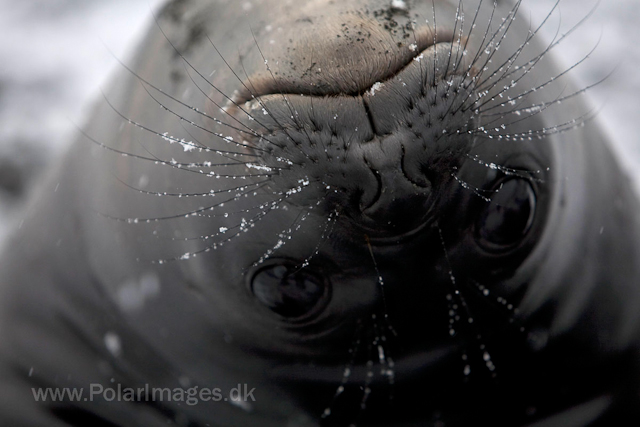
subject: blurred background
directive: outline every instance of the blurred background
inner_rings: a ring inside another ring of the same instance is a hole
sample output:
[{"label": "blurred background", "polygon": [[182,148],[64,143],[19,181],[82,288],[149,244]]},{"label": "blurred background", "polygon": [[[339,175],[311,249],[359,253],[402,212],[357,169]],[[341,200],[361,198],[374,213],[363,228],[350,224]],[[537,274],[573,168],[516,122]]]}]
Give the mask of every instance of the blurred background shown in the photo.
[{"label": "blurred background", "polygon": [[[76,125],[80,126],[86,120],[92,101],[100,95],[100,87],[105,86],[111,72],[119,66],[110,51],[117,57],[126,61],[134,52],[137,43],[148,26],[153,24],[152,10],[156,10],[164,0],[0,0],[0,26],[2,33],[0,40],[0,241],[19,220],[20,210],[31,189],[48,165],[52,163],[77,135]],[[596,0],[561,0],[558,9],[544,30],[544,36],[550,41],[560,24],[561,33],[569,30],[595,7],[594,15],[554,52],[567,67],[578,61],[596,45],[596,50],[586,62],[571,72],[581,86],[588,85],[615,71],[605,83],[587,92],[592,106],[599,111],[599,120],[610,135],[624,167],[633,175],[640,193],[640,138],[637,128],[640,122],[640,0],[602,0],[596,8]],[[525,0],[523,4],[534,25],[542,22],[557,0]]]}]

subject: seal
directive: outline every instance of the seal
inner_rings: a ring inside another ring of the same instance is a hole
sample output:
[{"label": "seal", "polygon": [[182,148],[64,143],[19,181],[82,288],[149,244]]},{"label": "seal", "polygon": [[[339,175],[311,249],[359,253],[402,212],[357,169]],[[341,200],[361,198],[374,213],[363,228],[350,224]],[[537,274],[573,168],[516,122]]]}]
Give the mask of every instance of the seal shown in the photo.
[{"label": "seal", "polygon": [[576,87],[552,58],[552,50],[566,35],[544,44],[537,29],[521,16],[521,1],[310,1],[296,6],[273,0],[240,4],[206,0],[173,0],[164,6],[131,64],[126,64],[74,145],[43,184],[2,256],[0,305],[0,420],[10,426],[312,426],[325,425],[464,426],[475,424],[522,426],[625,425],[639,417],[640,233],[637,199],[581,95],[587,88]]}]

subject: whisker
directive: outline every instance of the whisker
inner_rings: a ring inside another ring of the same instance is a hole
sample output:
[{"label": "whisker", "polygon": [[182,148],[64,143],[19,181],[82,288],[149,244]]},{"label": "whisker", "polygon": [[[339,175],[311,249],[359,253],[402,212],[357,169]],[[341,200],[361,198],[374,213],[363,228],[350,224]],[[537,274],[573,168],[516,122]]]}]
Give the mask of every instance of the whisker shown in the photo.
[{"label": "whisker", "polygon": [[[248,91],[251,96],[251,99],[254,99],[271,117],[274,121],[287,136],[293,141],[295,141],[287,132],[287,130],[281,125],[276,116],[272,114],[266,106],[260,99],[260,97],[256,97],[254,94],[227,61],[210,38],[207,33],[207,38],[212,46],[216,51],[222,60],[239,83]],[[235,106],[240,109],[247,114],[248,114],[245,110],[240,107],[237,103],[230,98],[226,98]],[[241,65],[244,71],[244,66],[241,60]],[[269,128],[263,125],[262,125],[267,131]],[[271,143],[277,147],[279,147],[276,143]],[[270,142],[269,140],[266,141]],[[246,75],[246,69],[245,72]]]},{"label": "whisker", "polygon": [[[253,116],[246,111],[230,97],[214,85],[199,71],[195,68],[177,48],[168,37],[160,25],[154,13],[153,16],[159,30],[167,42],[181,59],[186,64],[211,87],[233,105],[243,112],[249,117],[255,119]],[[242,82],[223,56],[220,53],[207,34],[206,36],[216,51],[232,73],[236,76],[241,83]],[[225,111],[224,108],[219,107],[217,103],[213,104]]]},{"label": "whisker", "polygon": [[[456,298],[464,310],[467,317],[467,325],[473,329],[475,334],[475,339],[478,343],[479,349],[483,352],[482,357],[486,367],[491,373],[492,377],[496,376],[495,372],[496,368],[492,360],[491,355],[484,344],[482,335],[475,325],[475,320],[467,303],[457,283],[453,272],[451,263],[442,231],[437,221],[434,224],[438,231],[438,235],[445,255],[445,260],[449,270],[449,280],[452,287],[453,293],[446,296],[447,300],[451,302]],[[455,305],[451,305],[450,317],[451,315],[449,335],[453,337],[457,334],[453,326],[457,317],[457,309]],[[467,364],[463,369],[463,374],[467,377],[470,373],[470,365]],[[463,360],[467,360],[466,351],[463,355]]]},{"label": "whisker", "polygon": [[[313,125],[317,127],[317,119],[315,115],[314,98],[315,98],[312,94],[311,88],[309,91],[310,108],[311,114],[310,120]],[[305,79],[307,79],[310,89],[312,82],[310,74],[305,74]],[[323,150],[327,151],[327,147],[324,143],[323,138],[318,138],[322,146]],[[311,61],[313,64],[313,60],[315,52],[311,52]],[[330,140],[329,144],[332,142]]]},{"label": "whisker", "polygon": [[258,186],[261,184],[269,182],[271,179],[267,179],[257,182],[227,189],[217,190],[211,190],[207,192],[195,193],[181,193],[161,192],[145,190],[131,185],[125,182],[112,173],[113,177],[125,186],[142,194],[165,197],[163,196],[183,198],[196,197],[214,197],[219,194],[235,191],[242,191],[248,187],[253,186]]},{"label": "whisker", "polygon": [[[298,114],[296,110],[295,115],[294,113],[288,99],[282,91],[280,91],[280,94],[284,100],[291,115],[291,118],[294,122],[298,130],[302,130],[305,134],[307,138],[307,140],[311,143],[312,140],[305,127],[300,124],[296,118]],[[251,30],[252,36],[257,49],[264,62],[264,64],[271,77],[278,87],[279,85],[269,65],[268,66],[268,61],[264,55],[256,39],[252,28]],[[295,139],[288,133],[286,128],[282,126],[282,124],[277,121],[275,116],[271,115],[281,129],[294,144],[298,147],[298,144],[295,144]],[[298,148],[301,153],[310,160],[311,160],[310,156],[306,152],[300,148]],[[250,81],[249,77],[246,78]],[[251,84],[253,88],[253,83],[251,83]],[[244,72],[246,73],[246,69]],[[243,68],[244,71],[244,65]]]},{"label": "whisker", "polygon": [[[458,68],[462,61],[462,57],[466,55],[467,53],[468,44],[472,37],[474,29],[476,28],[476,22],[478,17],[484,0],[480,0],[474,14],[474,17],[471,23],[469,33],[466,37],[464,45],[461,51],[461,56],[458,62]],[[471,68],[468,68],[464,74],[465,76],[469,74]],[[459,71],[457,67],[454,71],[455,72]],[[481,45],[484,43],[484,39]],[[471,61],[472,65],[474,61]],[[486,38],[487,33],[485,33]]]},{"label": "whisker", "polygon": [[[459,31],[458,26],[460,15],[462,0],[458,0],[458,4],[456,9],[456,13],[454,19],[454,26],[451,34],[455,34]],[[450,43],[449,54],[448,53],[447,64],[443,76],[447,76],[449,72],[449,68],[451,65],[451,59],[453,55],[453,51],[454,43]],[[462,24],[460,24],[460,28],[462,29]],[[459,42],[458,45],[459,48]],[[454,63],[455,66],[455,60]],[[457,59],[457,54],[456,57]],[[447,93],[448,95],[448,90]]]},{"label": "whisker", "polygon": [[[311,160],[310,156],[300,147],[300,143],[288,132],[289,127],[284,125],[280,123],[272,112],[268,108],[259,97],[256,97],[252,95],[252,99],[260,105],[263,109],[265,113],[270,115],[280,130],[286,135],[289,140],[293,142],[293,147],[294,147],[309,160]],[[251,86],[255,90],[253,83],[246,70],[243,63],[241,61],[241,66],[248,82]],[[289,149],[287,145],[281,147],[273,142],[272,144],[281,149],[285,150]],[[296,129],[303,128],[296,121]],[[311,144],[311,139],[307,133],[307,138]]]},{"label": "whisker", "polygon": [[[543,170],[534,170],[532,171],[509,168],[493,163],[488,163],[478,158],[478,155],[472,156],[469,154],[464,155],[469,159],[487,168],[497,170],[508,176],[515,176],[520,178],[529,179],[536,182],[541,183],[545,182],[543,179],[532,177],[526,174],[541,174]],[[546,169],[548,172],[549,168]]]},{"label": "whisker", "polygon": [[[461,48],[462,36],[464,29],[464,15],[462,2],[460,0],[456,14],[456,26],[458,20],[461,20],[460,30],[456,43],[457,47],[456,58],[454,62],[455,67],[451,74],[455,75],[457,73],[462,61],[463,57],[466,53],[466,46],[468,42],[468,37],[465,41],[465,45],[464,50]],[[460,90],[459,87],[454,90],[455,94],[444,115],[446,117],[450,116],[453,107],[460,96]],[[448,83],[445,98],[448,98],[453,85]],[[447,77],[448,71],[448,65],[447,70],[444,75],[444,79],[447,83],[452,82],[451,77]],[[476,15],[473,21],[474,24],[482,2],[481,0],[480,4],[476,10]],[[456,108],[456,113],[459,111],[460,107]],[[473,27],[469,30],[471,35]],[[458,11],[462,11],[460,15]],[[463,102],[460,104],[464,104],[464,100]],[[453,48],[453,43],[451,48]],[[455,27],[454,32],[455,34]]]},{"label": "whisker", "polygon": [[197,238],[175,239],[176,241],[187,240],[208,240],[226,234],[227,231],[232,230],[237,230],[234,234],[221,241],[215,242],[199,250],[187,252],[178,257],[164,259],[153,261],[154,263],[163,264],[169,262],[188,260],[201,254],[216,250],[243,233],[247,232],[270,213],[277,209],[284,200],[292,194],[286,193],[284,197],[270,203],[271,206],[267,209],[258,213],[248,221],[244,218],[242,218],[240,224],[228,227],[221,227],[218,233],[199,237]]},{"label": "whisker", "polygon": [[[254,227],[256,223],[265,217],[271,212],[277,209],[282,202],[293,195],[301,192],[311,182],[308,180],[300,180],[300,186],[277,195],[284,195],[280,199],[270,202],[268,209],[261,211],[249,220],[242,218],[240,224],[228,227],[221,227],[217,233],[201,236],[195,238],[173,239],[177,241],[202,240],[208,240],[225,234],[230,230],[237,230],[236,232],[224,240],[213,243],[200,250],[187,252],[178,257],[164,259],[153,261],[154,263],[163,264],[169,262],[187,260],[195,257],[200,254],[209,252],[212,250],[216,250],[242,233],[248,232],[250,228]],[[234,200],[239,199],[243,195],[239,195]],[[213,209],[212,206],[206,209]]]},{"label": "whisker", "polygon": [[488,130],[483,127],[482,126],[474,130],[467,132],[487,139],[509,140],[518,140],[522,141],[529,140],[533,140],[534,137],[540,139],[546,136],[556,134],[563,133],[584,125],[587,122],[595,117],[598,114],[592,110],[584,114],[579,117],[555,126],[547,127],[542,128],[519,133],[502,133],[494,134],[489,132],[494,129],[496,132],[500,132],[502,128],[496,128]]},{"label": "whisker", "polygon": [[[530,114],[524,119],[531,117],[540,113],[550,106],[559,104],[576,97],[586,92],[603,83],[615,73],[615,69],[607,75],[596,82],[587,86],[568,95],[558,97],[552,101],[533,104],[526,107],[514,109],[506,111],[501,111],[492,113],[488,113],[485,111],[481,111],[481,114],[486,117],[497,116],[503,117],[508,114],[514,114],[517,116],[522,116],[524,112]],[[513,122],[506,125],[510,125],[517,122]]]},{"label": "whisker", "polygon": [[[129,157],[155,163],[153,164],[168,166],[178,170],[201,175],[208,178],[218,178],[222,177],[233,178],[240,178],[244,179],[248,177],[258,177],[271,176],[272,174],[235,175],[218,175],[212,172],[208,172],[194,169],[200,167],[227,166],[235,166],[242,163],[220,164],[215,164],[210,162],[196,163],[180,163],[172,159],[171,161],[164,161],[152,155],[152,157],[147,157],[120,150],[110,147],[105,144],[98,141],[89,135],[79,127],[76,125],[77,130],[87,139],[98,146],[106,150],[119,154],[124,157]],[[143,145],[142,147],[145,151],[149,152]],[[246,161],[246,165],[251,164]]]},{"label": "whisker", "polygon": [[[469,76],[473,67],[477,62],[483,53],[486,48],[485,45],[486,42],[488,46],[487,38],[489,35],[494,18],[497,7],[497,0],[494,0],[491,13],[485,30],[483,36],[476,53],[473,59],[470,63],[465,73],[464,72],[465,76]],[[478,11],[482,3],[481,1],[478,9]],[[464,88],[468,90],[468,87]]]},{"label": "whisker", "polygon": [[[202,89],[195,80],[186,66],[185,65],[185,70],[191,81],[201,94],[220,110],[222,112],[227,115],[241,126],[248,130],[244,130],[228,125],[232,129],[242,133],[247,134],[262,139],[275,146],[278,147],[278,145],[265,137],[265,134],[259,133],[241,121],[228,111],[228,108],[220,106],[208,93]],[[270,129],[254,116],[253,116],[245,110],[241,109],[247,116],[250,120],[257,123],[266,130]],[[256,147],[252,145],[251,148],[255,149]],[[207,117],[211,117],[208,114]]]},{"label": "whisker", "polygon": [[286,229],[277,234],[278,239],[277,243],[270,248],[266,250],[264,254],[257,261],[252,264],[252,267],[256,267],[260,265],[270,258],[276,251],[285,245],[287,240],[291,240],[294,233],[298,231],[301,227],[303,222],[307,219],[310,214],[310,210],[314,207],[312,207],[307,210],[300,211],[290,226]]},{"label": "whisker", "polygon": [[203,241],[211,240],[217,237],[228,235],[227,232],[230,231],[238,230],[236,233],[232,234],[230,238],[214,243],[215,247],[211,246],[215,249],[233,238],[242,232],[246,232],[249,228],[253,228],[255,224],[270,212],[277,209],[286,198],[287,197],[283,197],[271,202],[245,210],[239,213],[249,213],[251,210],[260,209],[259,212],[248,220],[242,218],[239,224],[228,226],[221,226],[216,233],[199,235],[200,236],[193,237],[169,238],[173,241],[183,241],[185,242],[198,240]]},{"label": "whisker", "polygon": [[509,322],[514,323],[517,319],[520,313],[519,309],[515,305],[511,303],[505,298],[501,296],[498,296],[493,299],[489,297],[492,295],[489,289],[475,280],[471,279],[471,283],[473,283],[475,287],[479,294],[480,294],[493,304],[505,310],[509,313],[510,317]]},{"label": "whisker", "polygon": [[[167,163],[176,168],[179,169],[187,168],[187,170],[193,170],[201,167],[212,168],[220,166],[224,167],[229,166],[243,166],[250,169],[254,169],[274,173],[260,174],[248,174],[236,175],[222,174],[212,171],[206,172],[201,169],[196,171],[201,174],[202,174],[206,177],[212,178],[237,179],[237,178],[244,179],[252,177],[258,177],[265,176],[270,177],[278,174],[279,171],[289,169],[287,166],[282,168],[266,166],[246,161],[226,164],[227,163],[214,163],[210,161],[206,161],[202,163],[194,163],[196,162],[184,163],[178,162],[173,158],[168,162],[161,159],[156,156],[141,143],[138,144],[151,156],[156,159],[156,163]],[[224,158],[226,156],[216,152]]]},{"label": "whisker", "polygon": [[207,253],[213,250],[216,250],[220,247],[229,242],[234,238],[238,236],[242,233],[248,230],[245,223],[240,224],[240,230],[233,234],[229,237],[221,241],[209,245],[204,248],[199,250],[186,252],[181,255],[176,257],[170,258],[159,259],[151,261],[152,264],[160,264],[160,265],[172,262],[183,261],[189,260],[198,256],[204,253]]},{"label": "whisker", "polygon": [[[225,137],[223,134],[217,133],[205,128],[190,120],[173,111],[164,105],[147,90],[143,84],[143,87],[147,93],[161,108],[175,116],[181,120],[200,130],[201,130],[208,134],[219,138],[225,141],[225,142],[229,142],[229,137]],[[255,151],[266,151],[255,146],[237,142],[234,141],[234,145],[241,147],[248,148]],[[228,127],[239,132],[247,133],[253,136],[257,136],[257,134],[249,133],[233,126],[228,125]]]},{"label": "whisker", "polygon": [[[481,67],[479,67],[479,72],[472,81],[476,81],[481,78],[482,74],[489,69],[488,65],[492,60],[494,56],[500,48],[517,16],[517,12],[523,0],[518,0],[509,12],[506,18],[502,21],[485,46],[480,46],[479,50],[480,56],[475,59],[471,66],[472,69],[480,60],[483,52],[487,55]],[[494,40],[498,40],[495,43]]]},{"label": "whisker", "polygon": [[383,311],[385,320],[388,321],[389,317],[388,318],[388,313],[386,295],[384,285],[384,281],[377,264],[370,241],[369,237],[366,233],[364,236],[368,249],[377,277],[377,281],[381,294],[382,301],[383,305]]},{"label": "whisker", "polygon": [[[432,0],[432,17],[434,24],[434,32],[433,30],[434,38],[433,45],[436,46],[437,38],[437,19],[435,9],[435,0]],[[437,65],[436,65],[438,61],[437,56],[437,49],[434,49],[434,63],[433,68],[434,84],[435,82],[435,76],[437,76]],[[431,119],[431,116],[429,116],[429,119]]]},{"label": "whisker", "polygon": [[[507,78],[524,68],[529,67],[528,72],[532,71],[534,65],[550,52],[550,51],[561,43],[588,20],[592,17],[600,2],[600,0],[598,0],[595,5],[578,23],[573,26],[565,33],[558,38],[557,38],[560,28],[560,23],[558,26],[558,31],[547,47],[539,54],[530,60],[523,64],[517,69],[512,70],[503,78]],[[550,18],[553,11],[561,0],[557,0],[556,4],[547,15],[541,26]]]},{"label": "whisker", "polygon": [[[335,210],[329,214],[325,227],[321,235],[312,252],[300,265],[296,270],[296,273],[309,265],[312,258],[318,254],[321,246],[328,240],[332,233],[334,229],[337,222],[337,218],[339,214],[339,210]],[[317,202],[318,206],[322,201],[322,199]],[[326,193],[325,196],[326,199]]]},{"label": "whisker", "polygon": [[[229,154],[219,153],[215,153],[219,156],[235,162],[239,164],[243,164],[248,166],[251,163],[244,161],[240,161],[234,158],[236,156],[227,155]],[[199,144],[203,145],[184,125],[183,123],[180,123],[180,125],[183,130],[189,137],[192,141],[194,141]],[[288,169],[287,167],[283,167],[282,169]],[[222,164],[218,164],[216,165],[220,165]],[[258,157],[257,154],[256,157]]]},{"label": "whisker", "polygon": [[[596,44],[589,53],[577,62],[557,75],[548,79],[548,80],[543,83],[525,91],[505,102],[493,105],[484,111],[488,111],[505,105],[514,100],[520,100],[530,94],[538,91],[566,75],[572,70],[581,64],[589,58],[597,48],[599,44]],[[490,102],[494,101],[512,87],[507,86],[508,89],[503,88],[499,93],[489,99],[484,101],[478,105],[474,104],[468,108],[479,110]]]},{"label": "whisker", "polygon": [[[146,89],[146,86],[150,87],[166,97],[201,116],[213,121],[218,125],[228,127],[238,132],[249,134],[255,136],[261,136],[252,129],[240,121],[220,106],[199,87],[188,71],[187,72],[192,82],[207,99],[211,102],[221,111],[239,124],[247,129],[247,130],[240,129],[218,119],[197,108],[190,105],[171,95],[162,89],[142,77],[118,58],[109,50],[111,54],[118,63],[138,80]],[[249,117],[255,120],[250,114]]]},{"label": "whisker", "polygon": [[[460,178],[453,172],[450,172],[450,176],[464,189],[472,191],[473,194],[486,202],[491,202],[491,198],[484,195],[480,193],[488,193],[495,194],[500,190],[486,190],[473,186]],[[457,167],[452,168],[455,170]]]},{"label": "whisker", "polygon": [[[303,125],[302,127],[295,117],[298,117],[298,113],[292,107],[289,101],[286,96],[282,91],[279,84],[272,71],[267,59],[264,55],[256,38],[253,30],[251,27],[251,33],[255,44],[258,51],[264,62],[264,64],[272,79],[274,83],[280,92],[279,92],[288,108],[291,115],[291,118],[299,128],[303,129],[306,134],[306,130]],[[307,134],[308,141],[311,141],[311,137]]]},{"label": "whisker", "polygon": [[[516,61],[532,39],[533,39],[544,26],[555,10],[561,0],[557,0],[553,7],[541,24],[533,31],[529,31],[529,33],[525,39],[517,49],[503,63],[496,67],[495,71],[488,76],[483,80],[479,81],[475,87],[482,88],[485,83],[489,82],[506,67],[506,69],[501,77],[495,80],[494,84],[490,87],[486,89],[487,93],[489,91],[505,78],[510,75],[509,72]],[[560,28],[558,25],[558,32]]]},{"label": "whisker", "polygon": [[[467,99],[475,93],[473,90],[469,90],[473,85],[478,76],[472,76],[472,72],[473,68],[480,58],[495,36],[495,33],[487,43],[487,38],[489,36],[491,25],[492,24],[497,7],[497,1],[494,0],[490,17],[485,30],[481,41],[474,57],[470,62],[466,70],[463,74],[466,77],[472,77],[471,82],[468,84],[464,85],[464,91],[458,91],[461,92],[467,92],[466,98],[462,100],[459,107],[455,109],[453,114],[458,113],[463,106]],[[462,53],[466,53],[467,49],[467,45],[470,39],[483,1],[481,0],[476,11],[470,32],[465,43],[465,47]]]},{"label": "whisker", "polygon": [[341,380],[331,400],[327,406],[323,411],[321,415],[321,419],[325,419],[332,415],[332,409],[335,405],[338,399],[343,393],[351,377],[355,364],[355,360],[360,349],[362,340],[361,337],[363,328],[361,319],[358,319],[357,321],[353,339],[351,345],[348,351],[350,355],[349,361],[344,368],[343,371]]},{"label": "whisker", "polygon": [[[128,123],[142,130],[150,133],[172,143],[178,143],[184,147],[192,147],[195,149],[201,149],[210,152],[219,152],[232,155],[245,155],[255,157],[259,157],[256,155],[239,152],[220,150],[216,150],[206,147],[202,147],[191,142],[189,142],[169,136],[167,132],[161,133],[145,126],[127,117],[118,110],[103,93],[105,102],[110,106],[115,113]],[[231,137],[225,137],[220,134],[219,136],[228,143],[233,143],[237,146],[237,143],[234,143]]]},{"label": "whisker", "polygon": [[370,357],[366,364],[367,371],[364,383],[362,386],[362,397],[360,402],[359,407],[358,413],[355,421],[349,425],[352,427],[356,427],[361,420],[365,411],[366,411],[368,401],[372,391],[371,386],[372,381],[374,376],[373,368],[374,364],[371,354],[373,350],[371,344],[369,344],[368,347]]},{"label": "whisker", "polygon": [[145,223],[149,223],[181,218],[185,218],[194,217],[201,213],[208,211],[213,211],[215,208],[228,203],[239,200],[244,195],[264,187],[266,183],[254,189],[247,190],[246,192],[240,193],[232,198],[217,203],[209,206],[203,207],[183,213],[159,217],[137,218],[121,218],[101,213],[101,215],[109,219],[121,222],[125,222],[130,224]]},{"label": "whisker", "polygon": [[[207,34],[207,38],[222,60],[237,80],[248,92],[251,96],[251,98],[257,102],[279,127],[292,141],[295,141],[287,132],[285,128],[280,124],[276,116],[272,114],[266,106],[260,99],[260,97],[256,97],[253,93],[230,65]],[[238,105],[240,104],[227,97],[228,101],[251,117],[253,117]],[[264,139],[268,142],[279,148],[279,146],[267,139]],[[246,75],[246,70],[244,70],[244,64],[240,61],[242,67]],[[267,130],[270,130],[266,125],[260,124]],[[253,86],[249,79],[250,84]]]},{"label": "whisker", "polygon": [[[384,332],[384,328],[380,327],[377,316],[373,313],[372,318],[374,322],[374,327],[375,335],[374,344],[377,348],[378,357],[378,361],[380,365],[380,375],[387,378],[387,384],[389,387],[389,400],[393,400],[393,387],[395,383],[395,373],[393,360],[390,356],[387,346],[388,342],[386,334]],[[384,321],[390,331],[394,331],[393,330],[385,317]]]}]

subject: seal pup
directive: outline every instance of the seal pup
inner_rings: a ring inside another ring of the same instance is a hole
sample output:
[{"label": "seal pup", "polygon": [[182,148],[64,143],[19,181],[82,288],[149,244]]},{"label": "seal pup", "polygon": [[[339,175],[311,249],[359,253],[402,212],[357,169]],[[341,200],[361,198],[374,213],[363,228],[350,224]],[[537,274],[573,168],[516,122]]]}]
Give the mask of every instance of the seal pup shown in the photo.
[{"label": "seal pup", "polygon": [[[545,45],[520,13],[521,2],[366,1],[343,4],[316,0],[292,8],[277,0],[238,4],[200,0],[169,1],[135,57],[96,108],[92,120],[30,205],[21,228],[3,254],[1,265],[1,417],[6,425],[198,426],[433,425],[620,425],[638,418],[638,202],[580,95],[586,89],[574,87],[550,56],[562,36]],[[64,399],[42,398],[45,390],[70,390]],[[201,389],[220,389],[220,399],[200,395]]]}]

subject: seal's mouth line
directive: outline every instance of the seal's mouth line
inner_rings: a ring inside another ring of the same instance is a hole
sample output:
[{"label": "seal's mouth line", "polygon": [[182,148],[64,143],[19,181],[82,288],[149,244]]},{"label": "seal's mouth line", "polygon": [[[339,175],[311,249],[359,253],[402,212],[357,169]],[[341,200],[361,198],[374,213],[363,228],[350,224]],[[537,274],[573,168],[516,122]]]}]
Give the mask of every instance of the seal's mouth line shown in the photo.
[{"label": "seal's mouth line", "polygon": [[[430,52],[428,51],[442,44],[456,44],[464,45],[463,41],[455,41],[452,34],[445,33],[442,37],[439,33],[437,41],[425,44],[422,49],[415,48],[412,54],[405,60],[389,67],[389,73],[383,77],[372,81],[368,81],[366,86],[357,91],[351,92],[345,92],[328,90],[322,91],[316,86],[315,93],[304,93],[299,90],[295,91],[289,89],[286,81],[279,81],[271,74],[268,76],[269,82],[264,82],[265,77],[253,77],[247,78],[243,85],[246,88],[251,87],[251,90],[243,91],[232,98],[229,102],[239,106],[245,103],[263,96],[276,95],[286,97],[287,95],[294,96],[322,97],[331,96],[343,96],[362,97],[367,94],[374,96],[376,92],[388,82],[395,78],[415,61],[419,61]],[[416,46],[415,42],[409,46]]]}]

